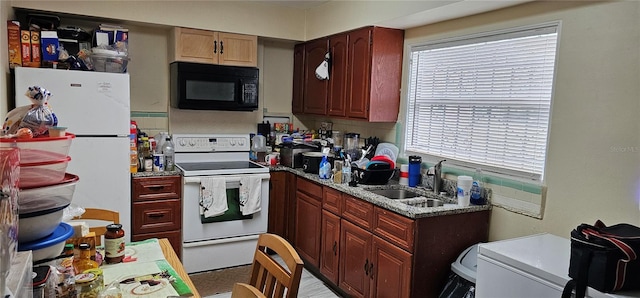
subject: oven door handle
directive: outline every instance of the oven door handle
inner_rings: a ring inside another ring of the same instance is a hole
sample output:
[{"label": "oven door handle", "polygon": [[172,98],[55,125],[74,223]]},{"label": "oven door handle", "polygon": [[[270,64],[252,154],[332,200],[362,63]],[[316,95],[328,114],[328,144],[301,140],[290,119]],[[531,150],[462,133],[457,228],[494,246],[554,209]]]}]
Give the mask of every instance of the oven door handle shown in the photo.
[{"label": "oven door handle", "polygon": [[[268,174],[258,174],[236,175],[224,175],[225,181],[226,182],[240,182],[240,179],[243,177],[249,176],[253,177],[257,176],[264,180],[265,179],[270,179],[270,174],[266,173]],[[183,180],[184,184],[192,183],[196,183],[197,184],[201,183],[201,178],[206,177],[220,177],[218,176],[197,176],[193,177],[183,177]]]}]

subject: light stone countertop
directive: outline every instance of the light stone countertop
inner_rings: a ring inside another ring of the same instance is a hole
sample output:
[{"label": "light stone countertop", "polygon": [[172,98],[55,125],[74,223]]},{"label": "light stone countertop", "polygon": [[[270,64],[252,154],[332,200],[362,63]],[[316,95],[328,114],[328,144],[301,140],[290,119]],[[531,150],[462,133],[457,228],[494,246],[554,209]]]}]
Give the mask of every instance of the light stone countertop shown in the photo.
[{"label": "light stone countertop", "polygon": [[176,170],[173,171],[153,172],[143,172],[131,173],[131,176],[135,178],[138,177],[152,177],[171,176],[176,176],[176,175],[180,176],[182,171]]},{"label": "light stone countertop", "polygon": [[[386,209],[392,211],[410,218],[420,218],[465,213],[482,211],[491,209],[491,204],[481,205],[471,205],[466,207],[458,206],[456,198],[436,195],[431,191],[420,187],[410,187],[398,184],[397,180],[391,180],[387,185],[368,185],[358,184],[358,186],[352,187],[347,184],[339,184],[335,183],[330,179],[320,179],[317,174],[306,173],[301,169],[294,169],[284,166],[279,165],[270,167],[270,171],[274,172],[279,171],[285,171],[340,191]],[[428,198],[434,198],[442,200],[445,204],[439,207],[421,207],[413,206],[379,195],[373,193],[367,190],[380,189],[390,189],[406,189],[418,193]]]}]

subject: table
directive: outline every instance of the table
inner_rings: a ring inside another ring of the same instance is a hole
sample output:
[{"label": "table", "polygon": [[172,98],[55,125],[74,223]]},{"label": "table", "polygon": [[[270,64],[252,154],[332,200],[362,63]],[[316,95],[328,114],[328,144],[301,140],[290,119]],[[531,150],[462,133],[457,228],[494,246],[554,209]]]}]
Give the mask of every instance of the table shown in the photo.
[{"label": "table", "polygon": [[180,277],[188,286],[192,292],[194,298],[199,298],[201,297],[192,281],[185,270],[181,262],[177,256],[170,243],[168,239],[164,238],[159,239],[159,244],[165,257],[167,261],[173,268]]}]

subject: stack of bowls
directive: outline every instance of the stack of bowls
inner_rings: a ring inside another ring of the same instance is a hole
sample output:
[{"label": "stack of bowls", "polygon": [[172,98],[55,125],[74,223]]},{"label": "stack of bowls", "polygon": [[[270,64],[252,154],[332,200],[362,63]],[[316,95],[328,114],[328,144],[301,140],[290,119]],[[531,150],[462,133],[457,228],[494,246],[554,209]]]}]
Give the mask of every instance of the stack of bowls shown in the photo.
[{"label": "stack of bowls", "polygon": [[73,228],[69,225],[62,222],[63,210],[70,205],[76,185],[79,179],[77,175],[66,173],[67,164],[71,159],[68,154],[71,143],[75,135],[67,133],[63,136],[57,137],[40,137],[29,139],[3,139],[0,146],[18,148],[20,157],[20,167],[18,199],[18,211],[19,215],[18,228],[18,251],[32,250],[33,262],[39,261],[56,257],[61,253],[67,239],[73,235]]}]

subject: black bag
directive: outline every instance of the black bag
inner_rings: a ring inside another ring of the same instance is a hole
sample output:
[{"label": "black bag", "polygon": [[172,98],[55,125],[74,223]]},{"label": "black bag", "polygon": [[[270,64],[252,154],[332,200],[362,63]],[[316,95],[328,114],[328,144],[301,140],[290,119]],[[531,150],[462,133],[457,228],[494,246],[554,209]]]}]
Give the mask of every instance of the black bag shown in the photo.
[{"label": "black bag", "polygon": [[585,296],[587,286],[602,292],[609,292],[640,289],[640,242],[640,228],[629,224],[618,224],[608,227],[599,220],[594,225],[582,224],[571,232],[571,253],[569,271],[569,277],[573,278],[565,286],[562,297],[570,297],[573,289],[575,288],[577,298],[581,298]]}]

